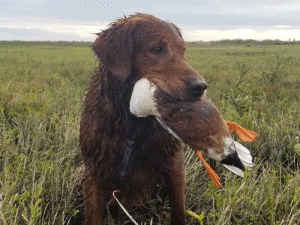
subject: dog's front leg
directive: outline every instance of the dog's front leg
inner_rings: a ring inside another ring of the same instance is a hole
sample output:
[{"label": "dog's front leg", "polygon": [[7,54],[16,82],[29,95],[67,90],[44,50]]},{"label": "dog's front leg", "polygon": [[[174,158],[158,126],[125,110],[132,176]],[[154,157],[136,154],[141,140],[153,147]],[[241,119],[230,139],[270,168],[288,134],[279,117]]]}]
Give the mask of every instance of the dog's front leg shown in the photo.
[{"label": "dog's front leg", "polygon": [[85,208],[84,207],[85,214],[85,224],[88,225],[102,225],[105,213],[106,199],[104,192],[101,189],[99,182],[96,178],[89,174],[87,174],[84,179],[83,184],[84,198]]},{"label": "dog's front leg", "polygon": [[184,161],[184,160],[182,152],[178,152],[169,168],[166,181],[168,192],[169,190],[169,195],[171,210],[171,225],[186,225],[185,205],[184,201],[185,185]]}]

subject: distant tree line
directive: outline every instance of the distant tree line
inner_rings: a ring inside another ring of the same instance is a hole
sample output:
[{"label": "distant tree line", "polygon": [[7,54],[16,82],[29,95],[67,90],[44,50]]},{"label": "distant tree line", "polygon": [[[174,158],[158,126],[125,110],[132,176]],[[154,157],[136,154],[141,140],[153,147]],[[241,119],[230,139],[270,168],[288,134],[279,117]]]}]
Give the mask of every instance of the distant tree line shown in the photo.
[{"label": "distant tree line", "polygon": [[[211,41],[207,42],[201,41],[187,42],[188,47],[193,47],[209,45],[244,45],[248,46],[255,45],[299,45],[300,41],[296,41],[295,39],[289,41],[273,40],[267,40],[259,41],[250,39],[246,40],[238,39],[233,40],[225,39],[226,40],[215,41]],[[54,46],[61,47],[91,47],[93,43],[94,42],[74,41],[0,41],[0,47],[16,47],[37,46],[51,46],[56,47]]]},{"label": "distant tree line", "polygon": [[198,44],[199,46],[202,45],[247,45],[251,46],[252,45],[296,45],[300,44],[300,41],[296,41],[295,39],[287,41],[282,41],[277,39],[275,40],[270,40],[270,39],[259,41],[251,39],[244,40],[242,39],[233,39],[235,40],[224,39],[226,40],[214,41],[205,42],[203,41],[187,42],[188,46],[192,47],[194,46],[195,48]]},{"label": "distant tree line", "polygon": [[56,47],[54,46],[61,47],[90,47],[92,46],[92,42],[76,41],[0,41],[0,47],[20,47],[39,46],[51,46]]}]

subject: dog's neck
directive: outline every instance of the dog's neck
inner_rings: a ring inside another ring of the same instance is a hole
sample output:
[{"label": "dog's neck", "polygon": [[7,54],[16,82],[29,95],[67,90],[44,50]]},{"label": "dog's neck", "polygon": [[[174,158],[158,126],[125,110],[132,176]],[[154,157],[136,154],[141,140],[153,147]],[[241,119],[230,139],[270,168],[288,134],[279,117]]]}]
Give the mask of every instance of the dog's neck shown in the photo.
[{"label": "dog's neck", "polygon": [[136,117],[132,114],[129,119],[128,133],[127,138],[127,144],[126,148],[122,157],[122,160],[119,166],[119,177],[121,181],[124,181],[129,179],[133,173],[136,168],[138,167],[142,160],[141,160],[144,155],[148,154],[146,148],[142,147],[144,140],[145,142],[145,137],[150,136],[146,134],[150,125],[150,121],[149,118],[140,118]]},{"label": "dog's neck", "polygon": [[125,116],[127,123],[127,127],[125,136],[126,136],[127,145],[123,155],[121,156],[120,160],[118,177],[121,181],[125,181],[129,179],[135,170],[141,162],[141,158],[146,154],[145,149],[141,146],[143,145],[144,137],[150,136],[146,134],[150,125],[150,121],[149,118],[140,118],[130,113],[129,108],[129,104],[133,88],[132,81],[129,79],[125,81],[121,81],[114,77],[111,72],[107,71],[107,76],[103,76],[100,81],[99,88],[100,94],[105,101],[111,108],[114,112],[120,114],[120,118],[121,117]]},{"label": "dog's neck", "polygon": [[128,81],[121,81],[116,78],[110,71],[107,71],[106,74],[108,76],[102,76],[100,80],[99,88],[100,94],[104,99],[109,106],[116,112],[124,113],[128,114],[129,112],[129,99],[126,99],[127,92],[130,91],[128,87]]}]

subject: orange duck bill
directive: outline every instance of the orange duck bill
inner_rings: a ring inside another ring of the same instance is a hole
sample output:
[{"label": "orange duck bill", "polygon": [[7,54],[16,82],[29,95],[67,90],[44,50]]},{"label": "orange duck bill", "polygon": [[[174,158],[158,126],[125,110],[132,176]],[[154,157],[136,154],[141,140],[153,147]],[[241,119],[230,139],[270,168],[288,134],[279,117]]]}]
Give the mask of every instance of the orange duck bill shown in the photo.
[{"label": "orange duck bill", "polygon": [[199,150],[211,158],[221,162],[225,167],[239,176],[243,176],[243,172],[247,166],[253,166],[251,154],[247,148],[232,139],[230,132],[221,114],[205,92],[201,97],[194,101],[183,101],[172,98],[159,88],[150,80],[145,78],[140,80],[135,84],[130,101],[130,112],[138,117],[155,116],[161,126],[169,132],[172,136],[181,141],[188,144],[191,148],[197,152]]}]

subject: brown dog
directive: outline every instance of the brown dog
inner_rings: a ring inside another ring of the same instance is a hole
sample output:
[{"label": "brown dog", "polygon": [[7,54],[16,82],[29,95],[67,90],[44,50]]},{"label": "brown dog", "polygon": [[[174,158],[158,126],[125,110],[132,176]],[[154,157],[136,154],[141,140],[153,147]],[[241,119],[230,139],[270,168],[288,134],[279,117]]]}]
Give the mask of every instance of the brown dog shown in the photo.
[{"label": "brown dog", "polygon": [[[157,191],[158,185],[164,185],[167,190],[171,208],[171,225],[186,224],[184,199],[185,183],[183,154],[180,149],[180,142],[169,133],[167,129],[153,116],[137,117],[131,113],[130,106],[132,92],[136,82],[144,78],[150,81],[164,93],[165,97],[170,99],[174,102],[192,102],[200,99],[207,86],[203,78],[192,68],[188,64],[185,58],[186,45],[178,28],[173,24],[159,19],[150,15],[138,14],[120,19],[110,25],[108,29],[101,32],[93,45],[93,49],[100,60],[100,67],[90,84],[84,103],[84,109],[80,126],[80,140],[85,168],[84,188],[85,216],[86,224],[103,224],[106,206],[111,197],[114,190],[120,190],[118,197],[121,202],[126,205],[140,205],[147,195]],[[168,110],[168,114],[172,115],[172,110]]]}]

